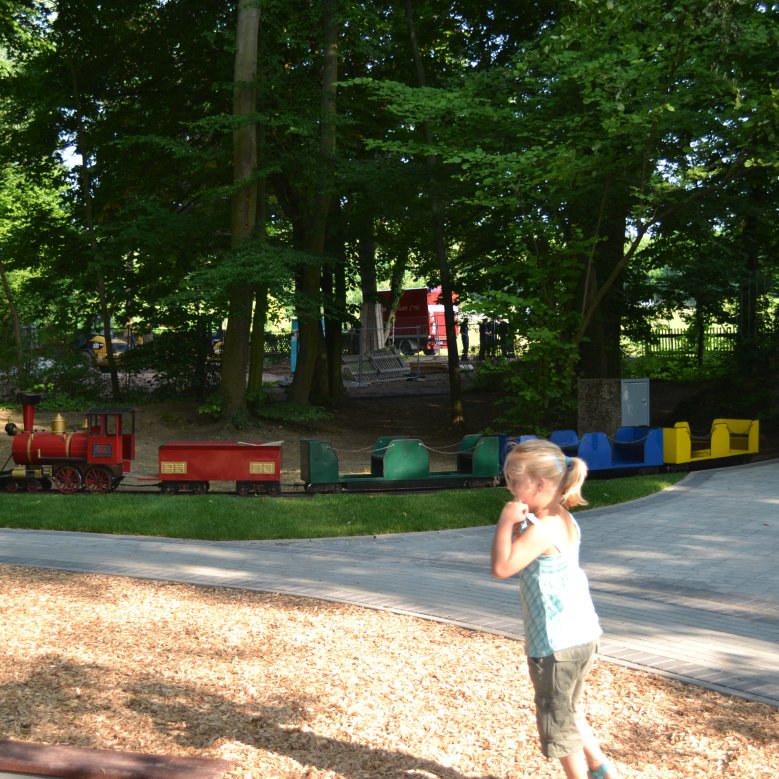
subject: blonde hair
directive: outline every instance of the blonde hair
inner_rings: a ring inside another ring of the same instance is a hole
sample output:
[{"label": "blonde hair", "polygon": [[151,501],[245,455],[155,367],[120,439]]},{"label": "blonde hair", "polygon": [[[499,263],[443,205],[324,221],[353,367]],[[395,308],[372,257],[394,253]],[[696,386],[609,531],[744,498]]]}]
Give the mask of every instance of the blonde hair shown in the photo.
[{"label": "blonde hair", "polygon": [[546,479],[559,482],[560,502],[568,508],[588,504],[580,493],[587,474],[587,463],[579,457],[567,457],[558,445],[544,439],[530,439],[512,446],[505,458],[503,470],[506,483],[509,487],[523,476]]}]

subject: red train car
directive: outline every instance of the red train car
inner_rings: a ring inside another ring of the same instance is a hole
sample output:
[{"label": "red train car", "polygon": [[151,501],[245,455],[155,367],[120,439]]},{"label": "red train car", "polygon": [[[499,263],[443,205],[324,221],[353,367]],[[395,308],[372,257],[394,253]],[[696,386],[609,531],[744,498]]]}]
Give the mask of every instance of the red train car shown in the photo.
[{"label": "red train car", "polygon": [[209,491],[211,481],[235,482],[237,494],[243,495],[262,493],[277,495],[281,490],[281,442],[173,442],[159,446],[159,468],[160,488],[163,493],[172,494],[180,492],[203,493]]}]

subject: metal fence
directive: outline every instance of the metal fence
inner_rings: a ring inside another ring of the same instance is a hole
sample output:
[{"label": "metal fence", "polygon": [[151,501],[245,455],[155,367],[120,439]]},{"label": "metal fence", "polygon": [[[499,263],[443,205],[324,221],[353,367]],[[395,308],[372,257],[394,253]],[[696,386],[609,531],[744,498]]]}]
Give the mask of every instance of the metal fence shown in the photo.
[{"label": "metal fence", "polygon": [[[393,347],[401,353],[409,357],[427,354],[448,354],[449,347],[445,333],[431,333],[425,328],[404,328],[392,329],[386,342],[383,331],[369,328],[351,328],[343,334],[343,353],[349,355],[359,355],[384,347]],[[506,322],[487,321],[478,323],[461,324],[457,326],[456,345],[457,351],[462,360],[514,357],[518,350],[518,339],[510,330]]]},{"label": "metal fence", "polygon": [[[683,329],[653,332],[653,340],[643,343],[643,356],[695,356],[697,352],[697,335],[691,330]],[[737,335],[734,329],[723,326],[714,326],[706,329],[703,339],[703,345],[704,353],[728,353],[733,351]]]}]

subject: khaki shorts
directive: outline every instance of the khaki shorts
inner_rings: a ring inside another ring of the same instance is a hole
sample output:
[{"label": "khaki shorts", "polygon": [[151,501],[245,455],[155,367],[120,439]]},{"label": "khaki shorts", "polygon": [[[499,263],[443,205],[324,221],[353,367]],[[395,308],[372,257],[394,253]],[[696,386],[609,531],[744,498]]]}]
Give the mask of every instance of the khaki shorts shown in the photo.
[{"label": "khaki shorts", "polygon": [[549,656],[538,658],[528,657],[529,672],[535,691],[536,717],[542,752],[546,757],[559,758],[574,754],[583,748],[583,742],[577,723],[586,719],[581,699],[585,680],[593,664],[598,642],[592,643],[558,651]]}]

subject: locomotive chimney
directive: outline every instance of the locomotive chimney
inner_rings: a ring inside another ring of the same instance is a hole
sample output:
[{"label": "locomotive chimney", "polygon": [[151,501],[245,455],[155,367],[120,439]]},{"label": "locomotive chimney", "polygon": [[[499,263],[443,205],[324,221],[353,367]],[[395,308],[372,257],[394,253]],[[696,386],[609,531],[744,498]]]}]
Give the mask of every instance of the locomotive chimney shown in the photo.
[{"label": "locomotive chimney", "polygon": [[42,400],[43,396],[41,393],[19,392],[16,400],[22,404],[23,416],[23,423],[24,425],[23,432],[33,432],[35,412],[35,406]]}]

